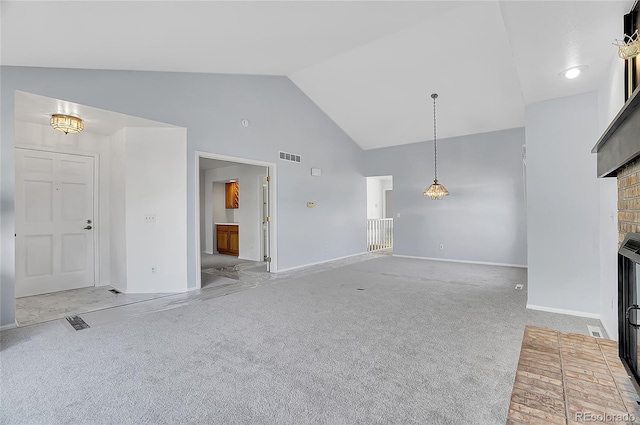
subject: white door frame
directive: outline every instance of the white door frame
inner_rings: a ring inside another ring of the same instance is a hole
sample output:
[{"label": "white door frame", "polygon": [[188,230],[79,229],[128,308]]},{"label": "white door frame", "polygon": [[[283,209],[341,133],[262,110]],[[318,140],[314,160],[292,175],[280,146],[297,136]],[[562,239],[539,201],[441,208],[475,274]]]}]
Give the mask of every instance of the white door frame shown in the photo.
[{"label": "white door frame", "polygon": [[[93,191],[94,197],[93,201],[94,215],[93,221],[94,237],[94,287],[100,286],[100,230],[96,223],[101,223],[100,219],[99,202],[100,194],[99,190],[100,176],[100,154],[96,153],[53,147],[44,147],[39,145],[19,144],[14,145],[14,159],[15,157],[15,149],[38,151],[53,153],[58,153],[81,156],[92,157],[94,161]],[[14,240],[14,250],[15,248],[15,238]]]},{"label": "white door frame", "polygon": [[200,158],[226,161],[269,168],[270,181],[269,190],[269,207],[271,215],[270,230],[270,255],[272,259],[270,267],[272,273],[277,272],[277,238],[277,189],[276,164],[274,163],[244,158],[224,155],[200,151],[195,151],[195,221],[196,225],[195,234],[196,262],[196,289],[201,289],[201,266],[200,213]]},{"label": "white door frame", "polygon": [[[258,176],[258,183],[259,191],[258,195],[259,215],[261,220],[265,218],[264,201],[264,187],[267,175],[263,176]],[[266,240],[265,225],[268,226],[267,222],[261,222],[260,229],[260,243],[259,258],[263,261],[266,256],[266,252],[265,247],[267,241]],[[269,205],[266,206],[269,207]],[[268,210],[267,213],[268,216]]]}]

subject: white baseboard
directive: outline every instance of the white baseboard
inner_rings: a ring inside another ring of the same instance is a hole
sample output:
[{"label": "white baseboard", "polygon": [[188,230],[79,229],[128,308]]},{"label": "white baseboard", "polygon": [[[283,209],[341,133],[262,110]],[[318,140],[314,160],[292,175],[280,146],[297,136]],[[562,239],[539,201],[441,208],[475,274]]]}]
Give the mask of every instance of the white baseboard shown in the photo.
[{"label": "white baseboard", "polygon": [[594,319],[600,319],[600,314],[571,310],[542,306],[527,304],[526,307],[528,309],[547,312],[562,314],[582,317]]},{"label": "white baseboard", "polygon": [[344,259],[362,255],[369,253],[365,251],[365,252],[358,253],[326,260],[292,267],[283,269],[279,269],[274,273],[277,273],[294,270],[327,263]]},{"label": "white baseboard", "polygon": [[206,251],[201,251],[206,254],[212,255],[215,253],[212,251],[208,251],[204,250]]},{"label": "white baseboard", "polygon": [[17,328],[17,322],[13,322],[15,323],[11,324],[0,326],[0,331],[3,331],[11,329]]},{"label": "white baseboard", "polygon": [[473,261],[465,260],[449,259],[426,257],[413,256],[392,254],[392,256],[396,257],[405,258],[436,261],[447,262],[462,263],[471,264],[486,265],[508,267],[525,268],[529,267],[526,265],[513,264],[505,263],[497,263],[491,262]]}]

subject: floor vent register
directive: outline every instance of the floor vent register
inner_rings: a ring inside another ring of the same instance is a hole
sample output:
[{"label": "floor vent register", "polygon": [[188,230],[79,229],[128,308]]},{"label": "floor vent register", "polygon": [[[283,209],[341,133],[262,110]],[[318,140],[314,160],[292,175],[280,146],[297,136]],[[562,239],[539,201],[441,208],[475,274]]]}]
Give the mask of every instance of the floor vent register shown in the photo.
[{"label": "floor vent register", "polygon": [[85,329],[90,327],[82,318],[76,315],[77,316],[74,316],[66,317],[66,319],[73,328],[77,331]]}]

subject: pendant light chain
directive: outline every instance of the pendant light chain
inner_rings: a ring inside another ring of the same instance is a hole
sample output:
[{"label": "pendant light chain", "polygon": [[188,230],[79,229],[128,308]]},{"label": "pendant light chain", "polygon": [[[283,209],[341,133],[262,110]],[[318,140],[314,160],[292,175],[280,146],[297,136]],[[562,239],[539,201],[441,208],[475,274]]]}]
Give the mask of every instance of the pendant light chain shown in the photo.
[{"label": "pendant light chain", "polygon": [[437,140],[436,117],[436,101],[438,94],[434,93],[430,95],[433,100],[433,130],[434,138],[433,136],[434,146],[434,180],[432,184],[423,192],[423,196],[429,197],[433,200],[439,200],[444,197],[450,195],[448,191],[443,185],[438,182],[437,175]]},{"label": "pendant light chain", "polygon": [[436,98],[439,96],[435,93],[431,95],[431,96],[433,100],[433,115],[434,143],[434,174],[435,182],[437,182],[437,142],[436,119]]}]

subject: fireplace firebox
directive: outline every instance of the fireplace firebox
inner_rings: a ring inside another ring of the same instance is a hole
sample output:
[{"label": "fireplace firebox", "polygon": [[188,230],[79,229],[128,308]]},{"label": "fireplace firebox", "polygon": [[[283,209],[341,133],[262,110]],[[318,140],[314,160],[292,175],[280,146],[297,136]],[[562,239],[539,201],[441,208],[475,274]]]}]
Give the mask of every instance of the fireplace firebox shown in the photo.
[{"label": "fireplace firebox", "polygon": [[640,382],[640,374],[638,352],[638,345],[640,338],[640,233],[628,233],[618,251],[618,304],[619,354],[621,359],[635,380],[636,387]]}]

